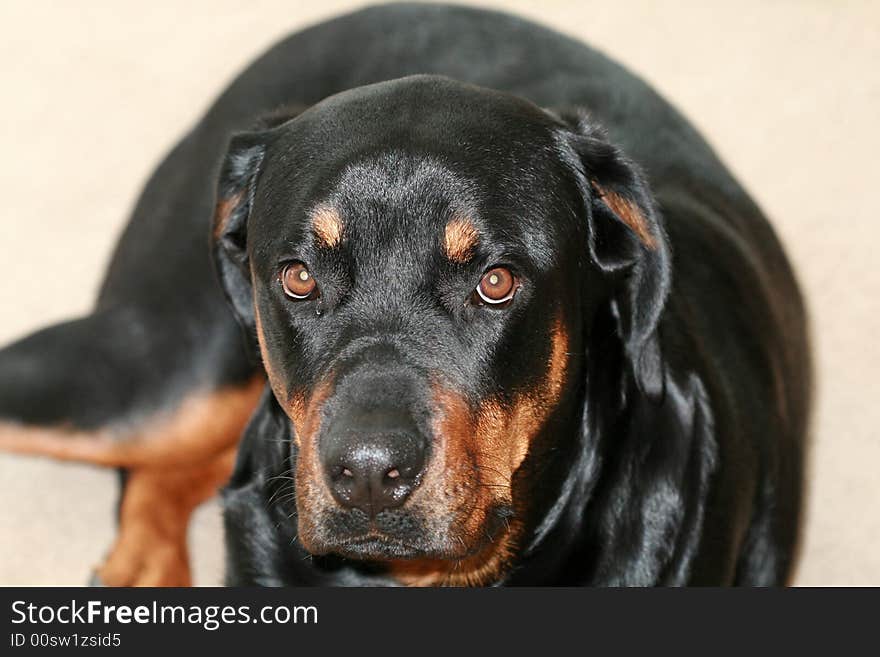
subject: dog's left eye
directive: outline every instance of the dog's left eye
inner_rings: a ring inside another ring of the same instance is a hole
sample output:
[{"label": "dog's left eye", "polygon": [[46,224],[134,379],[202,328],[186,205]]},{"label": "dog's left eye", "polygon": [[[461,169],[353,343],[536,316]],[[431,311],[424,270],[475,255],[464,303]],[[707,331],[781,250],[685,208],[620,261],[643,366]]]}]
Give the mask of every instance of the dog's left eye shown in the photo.
[{"label": "dog's left eye", "polygon": [[315,297],[317,293],[317,283],[304,263],[300,262],[295,262],[287,265],[283,268],[279,275],[283,290],[288,297],[298,301],[310,299]]},{"label": "dog's left eye", "polygon": [[486,272],[482,277],[475,291],[476,300],[481,303],[498,307],[506,304],[511,301],[518,287],[517,278],[507,267],[496,266]]}]

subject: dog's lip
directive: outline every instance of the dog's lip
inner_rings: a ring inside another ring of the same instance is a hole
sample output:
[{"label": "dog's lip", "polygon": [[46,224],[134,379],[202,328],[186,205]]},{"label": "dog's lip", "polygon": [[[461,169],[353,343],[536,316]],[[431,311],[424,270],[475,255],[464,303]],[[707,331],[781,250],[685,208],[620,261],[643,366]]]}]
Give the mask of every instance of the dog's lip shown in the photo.
[{"label": "dog's lip", "polygon": [[460,553],[437,547],[414,544],[380,532],[371,531],[364,534],[343,539],[326,546],[326,551],[338,554],[345,557],[366,561],[387,562],[426,559],[457,561],[472,555],[484,547],[484,543],[471,547],[465,552]]},{"label": "dog's lip", "polygon": [[348,556],[366,560],[385,561],[406,558],[415,558],[428,556],[431,552],[421,547],[384,534],[373,531],[362,535],[346,538],[329,547],[332,552],[340,553],[344,556]]},{"label": "dog's lip", "polygon": [[507,514],[492,514],[495,516],[489,526],[483,528],[481,539],[460,552],[444,549],[433,549],[404,541],[396,537],[372,529],[365,533],[345,538],[326,546],[326,551],[336,553],[346,557],[369,561],[379,561],[383,562],[422,559],[433,559],[449,561],[459,561],[477,554],[498,540],[501,535],[509,531],[509,527],[503,520]]}]

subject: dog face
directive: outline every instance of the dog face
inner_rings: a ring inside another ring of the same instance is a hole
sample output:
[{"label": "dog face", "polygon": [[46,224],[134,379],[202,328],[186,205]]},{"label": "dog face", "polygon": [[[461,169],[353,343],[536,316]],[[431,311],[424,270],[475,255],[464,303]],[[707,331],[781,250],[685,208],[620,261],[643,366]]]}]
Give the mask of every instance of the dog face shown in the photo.
[{"label": "dog face", "polygon": [[[331,97],[276,127],[234,138],[222,173],[215,225],[220,276],[241,321],[255,335],[272,391],[291,423],[290,445],[299,539],[309,552],[384,562],[404,581],[448,581],[480,584],[504,569],[541,516],[545,499],[556,497],[582,420],[586,331],[594,307],[608,296],[614,272],[631,267],[641,253],[656,253],[659,238],[650,202],[634,169],[581,125],[578,136],[563,119],[515,97],[434,77],[420,76],[364,87]],[[621,330],[638,343],[631,300],[620,297]]]}]

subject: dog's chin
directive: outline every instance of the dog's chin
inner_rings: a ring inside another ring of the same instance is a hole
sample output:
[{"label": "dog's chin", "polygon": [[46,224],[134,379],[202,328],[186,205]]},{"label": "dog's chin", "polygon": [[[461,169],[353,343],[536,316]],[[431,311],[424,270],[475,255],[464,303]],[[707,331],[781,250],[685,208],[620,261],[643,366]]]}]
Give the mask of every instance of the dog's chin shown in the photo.
[{"label": "dog's chin", "polygon": [[427,536],[414,537],[404,540],[393,535],[373,530],[356,535],[324,537],[325,540],[302,542],[307,551],[316,556],[331,554],[353,560],[369,562],[394,562],[424,560],[458,562],[478,554],[489,548],[504,536],[506,526],[499,522],[489,522],[479,534],[477,540],[472,543],[461,540],[451,541],[438,537],[434,540]]},{"label": "dog's chin", "polygon": [[342,512],[334,510],[313,514],[300,513],[298,530],[300,543],[305,550],[315,556],[333,555],[356,561],[385,563],[395,562],[430,561],[457,563],[490,551],[510,533],[510,520],[514,514],[509,504],[498,504],[488,511],[484,522],[475,530],[465,532],[464,527],[458,528],[443,524],[445,530],[440,531],[427,528],[441,523],[436,519],[422,517],[411,512],[381,513],[372,520],[359,510]]},{"label": "dog's chin", "polygon": [[469,554],[470,550],[452,550],[446,545],[436,545],[429,542],[407,542],[395,537],[375,532],[352,537],[336,538],[320,541],[302,542],[305,549],[314,556],[334,555],[357,561],[372,562],[383,562],[417,560],[424,559],[453,560],[461,559]]},{"label": "dog's chin", "polygon": [[330,551],[338,555],[349,559],[361,561],[381,561],[404,560],[427,558],[436,558],[437,551],[414,545],[408,544],[388,537],[372,535],[343,541],[332,547]]}]

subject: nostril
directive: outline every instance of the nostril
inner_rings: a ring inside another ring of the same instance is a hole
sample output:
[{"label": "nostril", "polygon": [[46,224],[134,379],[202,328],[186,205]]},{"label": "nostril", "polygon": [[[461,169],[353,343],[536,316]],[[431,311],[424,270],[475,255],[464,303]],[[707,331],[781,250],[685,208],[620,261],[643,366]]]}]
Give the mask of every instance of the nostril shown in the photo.
[{"label": "nostril", "polygon": [[341,464],[333,466],[328,466],[327,471],[329,478],[333,481],[341,481],[354,479],[355,475],[351,468]]}]

